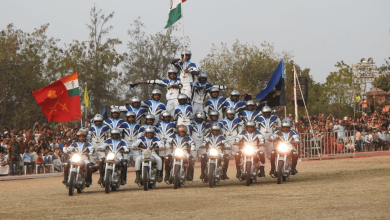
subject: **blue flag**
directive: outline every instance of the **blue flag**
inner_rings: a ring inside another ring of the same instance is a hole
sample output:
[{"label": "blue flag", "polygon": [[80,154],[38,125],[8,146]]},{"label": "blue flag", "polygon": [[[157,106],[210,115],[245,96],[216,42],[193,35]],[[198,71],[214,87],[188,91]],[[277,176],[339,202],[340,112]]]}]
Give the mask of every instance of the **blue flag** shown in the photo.
[{"label": "blue flag", "polygon": [[283,58],[272,75],[266,87],[258,93],[255,97],[261,102],[266,101],[268,106],[272,107],[285,105],[285,94],[284,73],[284,65]]},{"label": "blue flag", "polygon": [[105,121],[105,119],[108,119],[108,115],[107,110],[105,105],[103,108],[102,115]]}]

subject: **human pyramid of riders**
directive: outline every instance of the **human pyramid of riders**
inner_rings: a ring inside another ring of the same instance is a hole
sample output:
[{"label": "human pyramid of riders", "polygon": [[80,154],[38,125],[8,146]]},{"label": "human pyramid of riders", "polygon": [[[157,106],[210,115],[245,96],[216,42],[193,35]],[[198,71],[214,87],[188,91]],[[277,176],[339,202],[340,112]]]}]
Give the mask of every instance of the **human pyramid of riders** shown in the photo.
[{"label": "human pyramid of riders", "polygon": [[[94,116],[90,129],[81,129],[77,134],[78,141],[72,144],[68,150],[68,154],[75,153],[81,155],[86,175],[86,188],[92,184],[92,173],[99,170],[100,176],[99,183],[103,188],[108,177],[113,182],[118,181],[117,186],[126,184],[127,178],[127,166],[130,161],[135,161],[136,178],[134,183],[150,187],[163,180],[163,169],[165,165],[165,174],[164,181],[169,184],[174,183],[176,187],[182,185],[186,181],[192,181],[194,176],[194,166],[197,159],[201,161],[201,172],[200,179],[204,182],[218,182],[229,178],[227,172],[230,158],[234,157],[237,171],[236,177],[242,181],[249,178],[251,182],[258,177],[265,177],[265,157],[269,158],[271,162],[270,176],[276,177],[277,173],[275,165],[278,143],[286,143],[292,146],[285,154],[290,157],[291,168],[290,173],[295,176],[298,156],[297,149],[299,138],[296,131],[291,128],[291,121],[285,120],[281,122],[268,105],[261,108],[252,100],[240,101],[242,95],[229,86],[215,85],[208,82],[207,73],[198,71],[195,63],[191,62],[191,52],[187,49],[180,59],[174,59],[168,71],[168,78],[162,80],[156,79],[141,82],[131,85],[146,84],[153,84],[162,87],[166,90],[166,105],[160,101],[162,92],[158,89],[154,89],[150,100],[143,101],[135,95],[125,106],[111,108],[111,118],[104,119],[102,115],[98,114]],[[72,157],[65,167],[63,184],[69,185]],[[220,90],[233,90],[230,94],[230,98],[220,97]],[[120,118],[120,112],[124,112],[125,120]],[[145,118],[145,123],[141,125],[141,118]]]}]

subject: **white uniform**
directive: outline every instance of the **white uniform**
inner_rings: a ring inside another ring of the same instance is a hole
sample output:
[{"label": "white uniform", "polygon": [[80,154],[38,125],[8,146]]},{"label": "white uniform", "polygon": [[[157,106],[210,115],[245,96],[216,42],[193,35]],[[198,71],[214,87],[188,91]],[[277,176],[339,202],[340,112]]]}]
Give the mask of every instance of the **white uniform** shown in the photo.
[{"label": "white uniform", "polygon": [[[264,153],[265,147],[260,146],[264,144],[264,139],[261,132],[258,130],[256,130],[252,133],[246,132],[248,131],[243,130],[237,137],[235,143],[238,144],[242,144],[249,143],[255,147],[256,152],[263,151]],[[264,164],[259,161],[260,166],[265,166],[265,164]]]},{"label": "white uniform", "polygon": [[173,121],[175,121],[177,125],[184,125],[188,126],[192,123],[191,122],[193,115],[193,113],[192,106],[191,106],[187,104],[183,104],[185,105],[180,105],[175,109],[174,114]]},{"label": "white uniform", "polygon": [[[171,89],[167,89],[166,98],[167,102],[166,105],[166,109],[172,116],[174,113],[174,111],[179,104],[177,98],[181,91],[181,89],[179,88],[169,88]],[[182,86],[181,80],[180,78],[176,78],[175,80],[170,79],[158,80],[149,80],[145,82],[148,84],[156,84],[160,86],[165,88],[169,86],[173,86],[180,87]]]},{"label": "white uniform", "polygon": [[174,133],[176,129],[176,125],[172,122],[166,122],[162,121],[156,124],[156,126],[159,132],[158,135],[161,142],[164,147],[164,149],[159,149],[159,156],[165,156],[171,154],[171,149],[169,148],[167,148],[167,142],[169,137]]},{"label": "white uniform", "polygon": [[228,120],[230,119],[226,118],[222,121],[223,126],[222,129],[223,134],[225,137],[229,146],[233,147],[232,148],[231,150],[227,150],[226,149],[225,154],[228,154],[231,158],[231,156],[236,154],[238,150],[239,150],[237,146],[233,145],[237,137],[241,132],[242,130],[242,126],[243,122],[242,120],[238,118],[234,118],[233,120]]},{"label": "white uniform", "polygon": [[263,114],[262,116],[258,117],[258,121],[259,129],[262,135],[265,140],[265,156],[270,159],[271,158],[271,154],[273,147],[273,142],[268,141],[268,139],[272,139],[272,135],[275,133],[274,124],[279,128],[281,127],[281,123],[280,119],[276,116],[275,115],[271,115],[270,118],[265,118]]},{"label": "white uniform", "polygon": [[184,69],[187,69],[191,67],[195,67],[196,69],[196,64],[190,61],[186,61],[183,66],[183,63],[181,63],[183,71],[182,72],[181,71],[179,76],[183,85],[182,91],[180,92],[185,94],[189,97],[191,97],[191,94],[192,92],[190,83],[195,81],[195,79],[193,75],[190,72],[185,74]]},{"label": "white uniform", "polygon": [[201,159],[201,155],[206,153],[206,149],[204,148],[200,148],[203,144],[205,136],[208,134],[210,126],[207,122],[198,123],[194,120],[193,120],[190,127],[190,135],[194,142],[196,147],[195,150],[196,151],[191,151],[191,154],[195,159],[197,155],[199,159],[200,157]]},{"label": "white uniform", "polygon": [[137,150],[133,150],[131,146],[133,146],[134,142],[138,139],[139,135],[139,131],[141,127],[139,124],[125,122],[119,127],[123,129],[123,135],[124,140],[129,147],[130,149],[131,154],[125,155],[127,160],[131,161],[130,160],[130,156],[132,156],[134,161],[140,154],[141,153]]},{"label": "white uniform", "polygon": [[105,157],[105,153],[103,152],[97,151],[101,146],[104,142],[106,137],[105,136],[106,133],[109,133],[110,129],[110,127],[106,125],[103,125],[99,127],[95,125],[92,125],[89,130],[89,135],[91,138],[91,143],[93,147],[95,150],[93,162],[96,163],[96,161],[100,160],[100,159]]}]

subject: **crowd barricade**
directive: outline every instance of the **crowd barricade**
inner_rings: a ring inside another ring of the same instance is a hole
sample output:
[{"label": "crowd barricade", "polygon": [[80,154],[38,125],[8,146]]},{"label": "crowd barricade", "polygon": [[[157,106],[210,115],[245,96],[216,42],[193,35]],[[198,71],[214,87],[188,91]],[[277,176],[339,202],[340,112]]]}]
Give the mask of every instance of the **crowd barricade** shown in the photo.
[{"label": "crowd barricade", "polygon": [[[326,132],[304,133],[299,133],[300,141],[299,150],[298,148],[300,158],[318,158],[325,155],[328,156],[333,156],[341,154],[349,153],[353,153],[355,150],[355,131],[338,131],[334,132]],[[347,148],[348,143],[351,139],[351,148]]]}]

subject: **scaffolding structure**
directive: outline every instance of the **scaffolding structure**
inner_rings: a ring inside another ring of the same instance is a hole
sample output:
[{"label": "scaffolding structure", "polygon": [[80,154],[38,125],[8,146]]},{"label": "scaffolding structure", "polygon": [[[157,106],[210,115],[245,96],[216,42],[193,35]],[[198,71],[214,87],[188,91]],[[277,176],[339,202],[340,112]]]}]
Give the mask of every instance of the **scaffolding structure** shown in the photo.
[{"label": "scaffolding structure", "polygon": [[[359,63],[353,64],[352,63],[353,83],[353,88],[352,99],[352,103],[355,103],[354,110],[354,116],[359,112],[363,112],[362,105],[361,107],[360,103],[356,103],[355,97],[355,93],[358,93],[362,99],[364,95],[368,107],[369,105],[367,98],[365,95],[369,89],[368,90],[368,86],[373,87],[373,81],[375,81],[378,77],[378,73],[379,75],[378,69],[374,62],[372,58],[368,58],[368,61],[364,58],[362,58]],[[374,109],[375,107],[375,101],[374,103]]]}]

